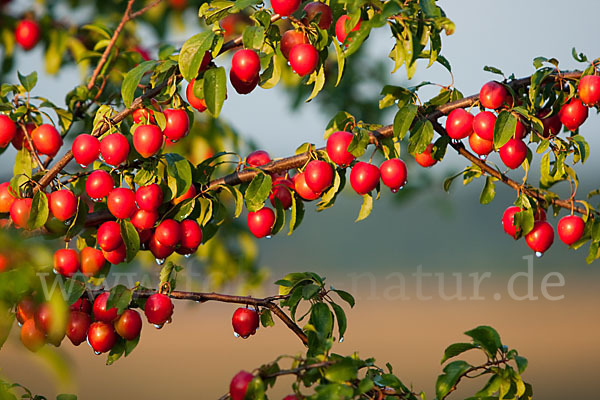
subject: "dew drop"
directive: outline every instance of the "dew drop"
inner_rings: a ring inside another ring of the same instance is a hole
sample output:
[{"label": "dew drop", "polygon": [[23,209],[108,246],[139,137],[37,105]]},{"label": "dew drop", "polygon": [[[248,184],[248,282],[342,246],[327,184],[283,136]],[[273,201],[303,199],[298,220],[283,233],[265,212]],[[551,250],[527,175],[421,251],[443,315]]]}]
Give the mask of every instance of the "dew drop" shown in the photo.
[{"label": "dew drop", "polygon": [[479,155],[479,159],[485,161],[487,159],[487,155]]},{"label": "dew drop", "polygon": [[79,164],[80,167],[84,169],[87,168],[87,165],[81,164]]},{"label": "dew drop", "polygon": [[190,254],[185,254],[184,257],[188,259],[192,257],[192,256],[191,252]]},{"label": "dew drop", "polygon": [[543,255],[543,253],[538,251],[536,251],[535,254],[537,258],[541,258]]},{"label": "dew drop", "polygon": [[162,259],[158,259],[158,258],[155,260],[156,262],[159,266],[164,264],[165,263],[165,259],[164,258]]},{"label": "dew drop", "polygon": [[234,337],[238,338],[241,336],[236,332],[234,331],[233,333]]},{"label": "dew drop", "polygon": [[102,353],[98,351],[94,351],[94,354],[97,355],[101,355]]},{"label": "dew drop", "polygon": [[339,343],[342,343],[344,341],[344,337],[342,337],[339,339]]},{"label": "dew drop", "polygon": [[270,239],[273,237],[270,235],[265,236],[266,239]]},{"label": "dew drop", "polygon": [[162,328],[164,324],[153,324],[153,326],[157,329],[162,329]]},{"label": "dew drop", "polygon": [[394,188],[392,189],[391,190],[392,193],[397,193],[399,189],[400,188]]}]

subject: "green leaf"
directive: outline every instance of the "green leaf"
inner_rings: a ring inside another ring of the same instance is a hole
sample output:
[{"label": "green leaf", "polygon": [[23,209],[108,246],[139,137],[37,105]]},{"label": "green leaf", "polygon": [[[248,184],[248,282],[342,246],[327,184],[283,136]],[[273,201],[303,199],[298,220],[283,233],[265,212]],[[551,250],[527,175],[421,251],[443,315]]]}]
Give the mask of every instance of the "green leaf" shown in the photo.
[{"label": "green leaf", "polygon": [[262,208],[272,189],[272,179],[270,175],[260,172],[252,180],[248,186],[244,195],[246,207],[250,212],[255,212]]},{"label": "green leaf", "polygon": [[343,75],[344,68],[345,64],[345,56],[343,51],[340,46],[336,40],[333,40],[334,47],[336,51],[338,70],[337,79],[335,85],[336,88],[340,82]]},{"label": "green leaf", "polygon": [[204,74],[204,96],[208,110],[214,118],[218,117],[220,113],[227,95],[226,81],[227,81],[225,68],[221,67],[216,68],[209,68]]},{"label": "green leaf", "polygon": [[106,365],[111,365],[123,356],[125,349],[125,340],[121,338],[118,338],[115,344],[112,348],[108,355],[106,363]]},{"label": "green leaf", "polygon": [[417,113],[418,107],[414,104],[408,104],[403,107],[399,109],[395,116],[393,124],[393,130],[394,136],[398,138],[403,139],[406,134],[409,130]]},{"label": "green leaf", "polygon": [[332,292],[333,291],[343,300],[349,304],[351,308],[355,306],[355,300],[353,296],[349,293],[343,290],[337,289],[332,288]]},{"label": "green leaf", "polygon": [[515,361],[517,365],[519,373],[522,374],[526,369],[528,365],[528,361],[525,357],[519,356],[515,356]]},{"label": "green leaf", "polygon": [[260,377],[257,376],[248,384],[244,398],[246,400],[266,400],[265,393],[265,387],[263,382]]},{"label": "green leaf", "polygon": [[295,229],[297,229],[301,222],[303,218],[304,214],[304,204],[302,200],[298,198],[295,192],[292,196],[292,202],[289,229],[288,235],[291,235]]},{"label": "green leaf", "polygon": [[235,205],[234,218],[238,218],[241,213],[243,209],[244,200],[243,197],[242,193],[236,188],[238,187],[227,185],[223,185],[222,187],[229,191],[232,195],[235,201]]},{"label": "green leaf", "polygon": [[268,309],[264,309],[264,307],[261,311],[260,317],[261,323],[263,327],[269,327],[274,326],[274,322],[271,311]]},{"label": "green leaf", "polygon": [[124,354],[126,358],[138,345],[140,339],[140,335],[138,335],[135,339],[131,340],[127,340],[125,343],[125,350]]},{"label": "green leaf", "polygon": [[495,178],[491,177],[492,176],[487,176],[486,178],[486,182],[482,191],[480,198],[480,203],[483,204],[488,204],[494,199],[495,195],[495,183],[494,185]]},{"label": "green leaf", "polygon": [[130,262],[133,260],[140,249],[140,239],[138,233],[136,229],[130,221],[126,220],[121,220],[120,227],[121,225],[121,235],[125,244],[126,248],[126,261]]},{"label": "green leaf", "polygon": [[230,9],[231,13],[235,13],[243,10],[248,7],[255,5],[261,4],[263,2],[260,0],[236,0],[231,10]]},{"label": "green leaf", "polygon": [[19,72],[17,72],[19,81],[24,88],[27,92],[31,91],[35,86],[37,82],[37,73],[38,72],[34,71],[28,75],[23,75]]},{"label": "green leaf", "polygon": [[48,219],[49,213],[48,200],[46,194],[41,191],[35,192],[32,202],[31,209],[29,217],[27,224],[28,228],[33,230],[41,227],[45,224]]},{"label": "green leaf", "polygon": [[494,148],[498,149],[508,142],[514,135],[516,131],[516,127],[517,121],[516,117],[509,112],[503,110],[499,114],[496,121],[494,129]]},{"label": "green leaf", "polygon": [[88,214],[89,209],[87,204],[82,197],[79,197],[78,200],[77,212],[70,226],[69,227],[65,236],[65,239],[70,239],[74,237],[83,229],[85,222],[86,217]]},{"label": "green leaf", "polygon": [[348,125],[354,122],[354,117],[350,114],[344,111],[340,111],[329,121],[325,131],[324,139],[326,140],[333,133],[337,131],[346,131]]},{"label": "green leaf", "polygon": [[468,363],[464,361],[460,360],[459,361],[455,361],[447,365],[444,369],[444,373],[438,376],[436,383],[436,394],[438,399],[441,400],[445,398],[456,384],[462,375],[468,371],[472,366]]},{"label": "green leaf", "polygon": [[371,194],[372,193],[368,193],[363,195],[363,202],[358,216],[355,222],[358,222],[368,217],[371,212],[373,208],[373,198]]},{"label": "green leaf", "polygon": [[487,72],[489,72],[503,76],[504,76],[504,73],[499,69],[493,66],[484,66],[483,70]]},{"label": "green leaf", "polygon": [[474,344],[470,343],[454,343],[449,346],[445,349],[444,354],[440,363],[442,364],[449,359],[463,353],[464,352],[478,347]]},{"label": "green leaf", "polygon": [[499,336],[496,330],[491,327],[487,326],[480,326],[472,330],[466,332],[464,333],[472,338],[474,343],[480,345],[486,352],[490,358],[495,357],[497,351],[501,348],[502,344]]},{"label": "green leaf", "polygon": [[340,361],[326,368],[324,372],[324,377],[329,381],[339,383],[344,383],[356,379],[357,375],[357,368],[351,358],[345,358]]},{"label": "green leaf", "polygon": [[77,301],[82,296],[86,289],[85,284],[81,282],[74,279],[66,279],[65,282],[66,297],[65,300],[68,305],[71,305]]},{"label": "green leaf", "polygon": [[304,300],[310,300],[320,291],[321,287],[317,285],[313,284],[309,284],[302,287],[302,296]]},{"label": "green leaf", "polygon": [[441,11],[439,7],[435,4],[435,0],[419,0],[419,4],[421,9],[426,16],[430,18],[434,18],[442,16],[441,15]]},{"label": "green leaf", "polygon": [[308,99],[305,100],[305,102],[309,102],[323,89],[325,82],[325,72],[323,64],[322,63],[319,67],[318,71],[313,72],[313,74],[317,74],[316,75],[314,86],[311,94]]},{"label": "green leaf", "polygon": [[110,39],[112,35],[112,33],[104,26],[99,24],[99,23],[95,23],[93,24],[89,24],[85,25],[80,29],[85,30],[89,30],[95,32],[105,39]]},{"label": "green leaf", "polygon": [[274,235],[280,232],[282,229],[285,223],[285,211],[281,202],[278,198],[274,197],[275,208],[276,218],[275,222],[273,226],[271,234]]},{"label": "green leaf", "polygon": [[369,143],[369,137],[370,139],[369,131],[365,129],[357,129],[357,130],[348,146],[347,151],[356,157],[360,157],[364,154]]},{"label": "green leaf", "polygon": [[141,63],[127,73],[124,78],[121,88],[121,93],[124,104],[127,108],[130,106],[133,100],[135,91],[136,91],[137,87],[145,73],[149,71],[155,67],[158,62],[153,60],[149,60]]},{"label": "green leaf", "polygon": [[261,26],[248,26],[244,31],[242,36],[243,44],[244,48],[251,49],[255,49],[259,50],[262,46],[264,42],[265,38],[265,28]]},{"label": "green leaf", "polygon": [[177,272],[181,271],[184,268],[178,265],[177,265],[170,261],[163,266],[160,272],[160,280],[159,287],[163,287],[167,283],[171,291],[176,288],[177,276]]},{"label": "green leaf", "polygon": [[23,147],[17,153],[13,170],[13,175],[23,175],[29,178],[33,177],[32,176],[33,162],[31,154],[26,148],[24,144]]},{"label": "green leaf", "polygon": [[416,122],[411,130],[408,147],[409,154],[419,154],[425,151],[426,147],[430,144],[433,138],[433,134],[434,132],[432,123],[427,119],[421,119]]},{"label": "green leaf", "polygon": [[211,50],[215,36],[215,35],[211,30],[196,34],[187,40],[182,47],[178,59],[179,69],[185,80],[190,81],[197,76],[203,58],[206,51]]},{"label": "green leaf", "polygon": [[330,303],[330,304],[334,311],[338,325],[339,336],[339,340],[341,340],[344,336],[347,326],[347,319],[344,311],[343,308],[338,305],[334,303]]},{"label": "green leaf", "polygon": [[179,154],[169,153],[164,155],[165,159],[167,162],[167,172],[168,176],[174,178],[176,183],[176,196],[179,196],[185,193],[190,187],[192,183],[192,170],[189,161]]},{"label": "green leaf", "polygon": [[127,309],[132,299],[133,290],[128,288],[123,285],[117,285],[110,290],[110,294],[107,300],[106,307],[108,309],[113,308],[117,308],[119,315],[126,309]]}]

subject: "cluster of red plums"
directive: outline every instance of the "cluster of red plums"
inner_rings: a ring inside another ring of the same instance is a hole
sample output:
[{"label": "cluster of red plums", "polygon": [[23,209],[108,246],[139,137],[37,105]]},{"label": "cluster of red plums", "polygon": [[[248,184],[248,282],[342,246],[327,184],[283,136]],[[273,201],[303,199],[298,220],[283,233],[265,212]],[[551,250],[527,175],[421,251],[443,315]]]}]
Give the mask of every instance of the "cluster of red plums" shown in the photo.
[{"label": "cluster of red plums", "polygon": [[[282,54],[288,61],[293,71],[301,77],[309,75],[316,70],[319,60],[319,53],[310,41],[305,29],[299,30],[292,29],[284,32],[281,37],[280,48]],[[261,65],[257,52],[251,49],[243,49],[238,51],[233,55],[230,73],[230,81],[235,90],[240,94],[248,94],[258,85]],[[307,4],[304,8],[303,24],[308,27],[311,22],[316,22],[320,29],[328,30],[332,24],[333,18],[330,7],[326,4],[318,1],[314,1]],[[285,18],[296,12],[301,4],[301,0],[272,0],[271,4],[274,12]],[[348,34],[345,24],[349,17],[343,14],[337,21],[335,27],[335,34],[340,43],[344,43]],[[356,32],[360,27],[360,20],[352,30]],[[188,90],[188,102],[189,100],[189,88]]]},{"label": "cluster of red plums", "polygon": [[[115,181],[110,173],[102,169],[96,169],[86,177],[85,190],[92,204],[106,200],[108,211],[117,219],[129,219],[138,231],[142,248],[150,250],[158,260],[163,260],[175,251],[184,255],[195,253],[202,240],[202,230],[194,219],[178,222],[172,219],[160,220],[158,209],[163,203],[163,189],[155,182],[134,190],[124,187],[115,187]],[[120,224],[114,221],[107,221],[98,228],[97,240],[100,250],[90,247],[83,248],[81,253],[71,249],[59,249],[54,256],[54,269],[62,275],[71,276],[79,270],[88,276],[96,275],[109,262],[117,265],[125,260],[126,248],[120,230]],[[154,122],[153,111],[146,109],[137,109],[132,117],[138,125],[133,134],[133,145],[143,157],[150,157],[161,149],[165,137],[173,142],[187,135],[189,122],[186,112],[181,109],[168,109],[164,111],[166,125],[164,130],[148,122]],[[74,140],[72,150],[75,160],[84,168],[101,157],[108,164],[116,168],[125,162],[129,154],[129,143],[126,137],[119,133],[110,133],[100,140],[92,135],[80,134]],[[33,146],[39,154],[54,156],[63,144],[61,136],[51,124],[17,126],[7,115],[0,115],[0,146],[6,147],[11,141],[16,148],[23,146],[30,147],[22,130],[29,129]],[[21,198],[19,193],[14,193],[9,183],[0,183],[0,213],[9,213],[14,226],[27,230],[33,198]],[[70,189],[64,187],[47,194],[50,217],[68,224],[76,214],[79,200]],[[172,206],[197,195],[193,183],[185,193],[171,201]]]},{"label": "cluster of red plums", "polygon": [[[125,340],[135,340],[139,338],[142,327],[142,320],[138,311],[129,308],[120,313],[117,308],[107,308],[108,292],[104,292],[95,298],[93,305],[86,297],[82,297],[69,307],[65,326],[59,326],[60,316],[55,315],[50,303],[36,304],[31,297],[26,297],[18,303],[16,311],[16,318],[21,327],[20,338],[25,347],[32,351],[37,351],[47,342],[58,347],[66,335],[76,347],[86,340],[97,355],[110,351],[120,337]],[[144,307],[144,312],[148,322],[159,328],[171,320],[174,308],[173,304],[167,295],[160,293],[155,293],[147,298]]]},{"label": "cluster of red plums", "polygon": [[[594,106],[600,102],[600,76],[594,75],[588,75],[581,78],[578,85],[578,97],[573,97],[562,106],[556,114],[552,115],[552,110],[546,109],[539,112],[537,116],[543,124],[542,138],[546,139],[556,136],[563,126],[570,131],[575,131],[588,118],[588,108]],[[462,109],[455,109],[449,113],[446,122],[446,131],[453,140],[458,141],[468,137],[470,147],[480,158],[485,159],[494,149],[494,130],[497,117],[492,111],[482,111],[475,116],[466,110]],[[501,159],[506,166],[511,169],[518,168],[527,157],[527,146],[523,140],[528,130],[517,115],[517,122],[513,137],[498,150]],[[513,101],[512,97],[503,85],[494,81],[484,84],[480,91],[479,100],[482,107],[493,110],[498,110],[512,105]],[[417,162],[424,167],[430,167],[437,162],[431,155],[432,143],[424,152],[415,156]]]},{"label": "cluster of red plums", "polygon": [[[305,167],[303,171],[296,173],[291,180],[286,176],[274,174],[270,200],[274,207],[276,197],[285,210],[292,206],[292,192],[297,193],[303,200],[310,201],[320,198],[326,190],[333,184],[334,170],[331,164],[323,160],[313,159]],[[358,161],[352,165],[350,175],[350,183],[355,192],[361,195],[365,195],[375,189],[381,180],[394,194],[405,185],[407,180],[407,171],[405,163],[400,158],[392,158],[383,162],[380,167],[367,162]],[[344,168],[349,166],[356,157],[347,150],[353,136],[352,132],[338,131],[330,135],[327,141],[326,150],[329,159],[338,166]],[[257,238],[268,237],[271,233],[275,220],[275,213],[270,207],[264,207],[260,210],[248,213],[247,222],[250,230]],[[270,163],[271,159],[266,151],[259,150],[250,154],[246,160],[246,164],[252,167],[257,167]]]},{"label": "cluster of red plums", "polygon": [[[546,213],[542,208],[538,208],[534,218],[534,225],[531,231],[525,235],[525,239],[528,246],[540,257],[548,250],[553,243],[554,239],[554,230],[551,224],[546,221]],[[583,236],[585,229],[585,222],[580,216],[574,215],[569,215],[561,218],[557,224],[558,235],[562,242],[570,246],[579,241]],[[521,231],[520,227],[515,226],[515,214],[522,211],[521,207],[517,206],[510,206],[504,212],[502,218],[502,223],[504,232],[515,239],[519,238]]]}]

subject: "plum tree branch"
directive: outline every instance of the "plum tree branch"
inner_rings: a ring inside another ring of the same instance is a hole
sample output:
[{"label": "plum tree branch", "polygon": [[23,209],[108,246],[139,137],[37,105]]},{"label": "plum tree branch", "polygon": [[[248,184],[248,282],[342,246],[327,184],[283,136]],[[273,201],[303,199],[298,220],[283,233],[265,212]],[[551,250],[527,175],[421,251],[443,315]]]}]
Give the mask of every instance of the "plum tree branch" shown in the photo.
[{"label": "plum tree branch", "polygon": [[[547,199],[542,192],[531,187],[525,187],[507,176],[501,173],[467,150],[463,143],[449,143],[459,154],[481,168],[484,172],[516,190],[520,190],[541,201],[548,202],[556,206],[570,210],[572,209],[581,214],[587,214],[585,207],[573,206],[570,200],[556,199]],[[447,135],[446,131],[437,120],[455,109],[470,107],[478,102],[480,96],[476,94],[456,101],[444,104],[425,117],[431,121],[436,132],[443,136]],[[305,165],[310,159],[309,153],[305,153],[273,161],[260,167],[260,169],[268,173],[279,173]],[[236,185],[251,181],[258,172],[254,168],[235,172],[212,181],[207,186],[207,190],[216,190],[221,184]],[[393,137],[393,125],[388,125],[370,133],[370,144],[376,144],[380,138]],[[508,84],[514,89],[526,86],[530,83],[531,77],[526,77],[512,81]],[[561,74],[560,79],[575,79],[581,77],[581,72],[576,71]],[[546,79],[558,79],[558,75],[551,75]],[[325,150],[324,147],[317,150]]]},{"label": "plum tree branch", "polygon": [[[295,333],[305,346],[309,343],[306,335],[300,327],[274,302],[285,299],[289,296],[274,296],[263,298],[256,298],[248,296],[239,296],[215,293],[192,292],[180,291],[172,291],[169,295],[170,298],[181,300],[189,300],[203,303],[208,301],[212,301],[245,305],[249,305],[268,309],[274,314],[291,330]],[[146,298],[156,293],[155,291],[134,291],[134,297],[141,298]],[[91,292],[96,296],[104,291],[100,290]]]}]

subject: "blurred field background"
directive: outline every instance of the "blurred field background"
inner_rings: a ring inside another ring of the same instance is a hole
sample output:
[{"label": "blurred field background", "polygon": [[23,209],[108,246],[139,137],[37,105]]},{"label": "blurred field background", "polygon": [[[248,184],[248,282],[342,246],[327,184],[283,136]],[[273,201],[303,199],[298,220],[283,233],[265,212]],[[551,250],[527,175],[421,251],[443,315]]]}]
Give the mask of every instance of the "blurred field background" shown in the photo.
[{"label": "blurred field background", "polygon": [[[529,368],[523,377],[533,384],[537,399],[596,398],[597,378],[595,362],[600,356],[598,333],[600,329],[600,270],[597,264],[585,264],[586,248],[574,253],[557,240],[544,258],[534,260],[534,294],[540,298],[534,302],[509,299],[506,286],[512,274],[528,269],[523,257],[531,254],[524,241],[515,242],[503,233],[499,222],[503,211],[514,199],[515,193],[498,185],[496,198],[491,205],[481,206],[478,200],[483,181],[465,188],[457,180],[448,195],[440,188],[444,177],[463,168],[465,163],[450,153],[443,163],[426,172],[412,164],[407,189],[421,187],[419,194],[396,197],[385,190],[368,220],[354,224],[362,199],[348,191],[333,208],[322,213],[307,212],[303,225],[292,237],[281,235],[260,242],[261,262],[271,270],[263,291],[242,294],[270,295],[277,289],[270,283],[289,272],[311,270],[326,276],[335,287],[356,291],[357,305],[349,314],[349,327],[344,342],[333,347],[335,352],[375,356],[381,365],[390,362],[403,381],[433,398],[435,378],[441,371],[439,360],[446,345],[464,339],[462,332],[484,323],[499,330],[504,343],[529,359]],[[85,399],[118,398],[216,398],[226,392],[231,376],[241,369],[251,369],[280,355],[303,351],[297,339],[279,323],[244,341],[233,337],[230,321],[234,306],[208,303],[200,305],[177,302],[173,323],[158,331],[145,323],[140,344],[132,355],[109,367],[84,344],[78,348],[63,345],[59,350],[71,365],[71,379],[60,381],[47,367],[19,344],[16,332],[0,354],[0,374],[50,398],[57,392],[73,391]],[[477,92],[482,83],[495,78],[481,69],[489,64],[520,77],[533,72],[531,61],[535,56],[558,57],[563,68],[577,68],[570,55],[573,46],[593,59],[600,55],[596,32],[600,3],[592,0],[574,1],[568,10],[557,1],[439,1],[457,27],[456,34],[445,39],[443,53],[452,63],[456,86],[466,95]],[[246,98],[230,93],[222,115],[276,157],[291,154],[299,143],[310,141],[323,145],[322,133],[329,117],[320,112],[318,102],[301,106],[299,112],[290,113],[288,97],[278,90],[258,90]],[[438,294],[438,282],[431,278],[423,290],[434,297],[428,301],[416,300],[411,275],[420,265],[424,272],[445,272],[447,294],[453,293],[452,273],[463,273],[465,294],[469,297],[468,274],[490,272],[493,276],[482,284],[480,293],[486,300],[443,301]],[[598,185],[600,123],[593,112],[581,131],[591,146],[592,158],[577,172],[584,183],[578,192],[583,196]],[[73,74],[64,73],[58,77],[40,76],[41,90],[59,103],[66,88],[75,84],[78,75],[74,67]],[[549,301],[540,294],[541,281],[549,271],[564,275],[565,287],[550,288],[551,295],[565,295],[563,300]],[[436,67],[429,70],[419,69],[414,81],[429,80],[448,85],[450,77]],[[369,54],[385,55],[391,45],[387,38],[374,35],[369,41]],[[18,65],[22,73],[34,70],[41,54],[34,52],[22,57]],[[393,273],[406,276],[408,299],[391,298],[398,283]],[[194,15],[189,15],[190,26],[186,32],[173,32],[173,41],[194,33]],[[404,83],[403,70],[389,78],[395,85]],[[281,383],[271,394],[276,399],[287,394]],[[358,89],[374,99],[378,93],[358,85]],[[14,154],[7,151],[0,162],[14,161]],[[526,291],[524,280],[518,280],[517,292]],[[529,175],[534,181],[538,175],[534,169]],[[468,394],[469,383],[466,390],[450,398]],[[549,218],[554,227],[558,218]],[[360,273],[371,274],[358,279]]]}]

